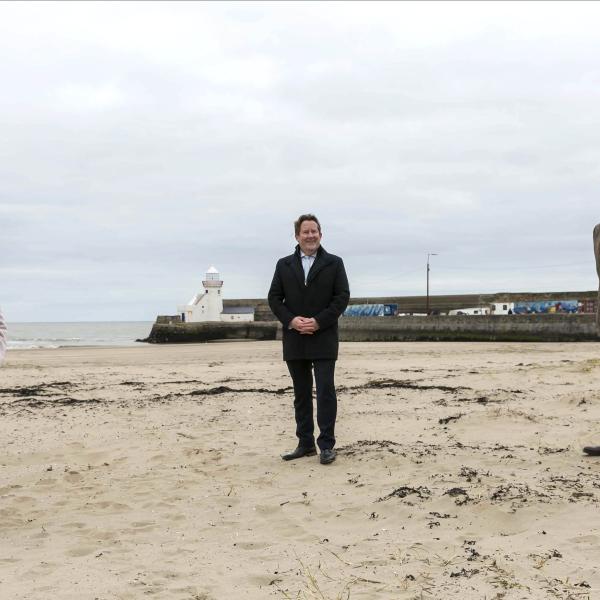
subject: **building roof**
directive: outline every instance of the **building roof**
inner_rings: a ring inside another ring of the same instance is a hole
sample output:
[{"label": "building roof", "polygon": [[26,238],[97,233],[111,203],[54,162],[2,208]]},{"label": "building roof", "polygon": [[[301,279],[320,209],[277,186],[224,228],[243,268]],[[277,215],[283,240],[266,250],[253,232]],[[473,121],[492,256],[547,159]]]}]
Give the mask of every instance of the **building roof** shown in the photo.
[{"label": "building roof", "polygon": [[205,272],[208,274],[219,274],[219,272],[214,266],[210,266],[208,270]]},{"label": "building roof", "polygon": [[253,314],[255,309],[251,306],[228,306],[223,308],[222,314]]}]

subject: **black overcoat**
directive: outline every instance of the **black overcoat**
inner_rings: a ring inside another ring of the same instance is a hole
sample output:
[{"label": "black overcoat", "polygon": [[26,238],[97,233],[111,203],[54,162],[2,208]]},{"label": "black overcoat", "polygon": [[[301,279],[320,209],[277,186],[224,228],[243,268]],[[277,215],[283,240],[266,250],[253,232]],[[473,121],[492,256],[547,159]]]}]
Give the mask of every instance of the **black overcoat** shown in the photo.
[{"label": "black overcoat", "polygon": [[[278,260],[268,296],[269,306],[283,325],[283,360],[310,359],[338,359],[338,319],[347,307],[350,295],[348,280],[342,259],[325,251],[324,247],[319,247],[315,260],[310,270],[305,284],[299,245],[293,254]],[[288,326],[295,316],[314,317],[320,327],[313,335],[301,334]]]}]

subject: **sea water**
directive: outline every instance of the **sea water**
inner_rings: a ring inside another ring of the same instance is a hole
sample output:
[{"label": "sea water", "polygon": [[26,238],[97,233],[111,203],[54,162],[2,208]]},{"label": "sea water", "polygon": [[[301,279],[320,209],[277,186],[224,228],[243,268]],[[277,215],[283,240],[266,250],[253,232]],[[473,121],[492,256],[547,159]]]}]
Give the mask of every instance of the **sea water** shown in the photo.
[{"label": "sea water", "polygon": [[7,327],[7,341],[9,349],[55,348],[74,346],[130,346],[137,345],[136,339],[143,339],[148,336],[152,327],[152,322],[90,322],[12,323],[8,322]]}]

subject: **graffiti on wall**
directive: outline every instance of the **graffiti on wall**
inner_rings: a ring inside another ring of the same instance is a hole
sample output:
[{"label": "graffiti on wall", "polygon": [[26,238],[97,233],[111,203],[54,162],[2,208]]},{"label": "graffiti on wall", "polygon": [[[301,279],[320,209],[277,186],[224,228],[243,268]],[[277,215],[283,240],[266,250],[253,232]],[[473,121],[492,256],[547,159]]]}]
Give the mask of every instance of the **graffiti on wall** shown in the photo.
[{"label": "graffiti on wall", "polygon": [[552,300],[548,301],[532,302],[515,302],[513,312],[516,314],[538,314],[561,313],[578,313],[578,300],[562,300],[558,301]]}]

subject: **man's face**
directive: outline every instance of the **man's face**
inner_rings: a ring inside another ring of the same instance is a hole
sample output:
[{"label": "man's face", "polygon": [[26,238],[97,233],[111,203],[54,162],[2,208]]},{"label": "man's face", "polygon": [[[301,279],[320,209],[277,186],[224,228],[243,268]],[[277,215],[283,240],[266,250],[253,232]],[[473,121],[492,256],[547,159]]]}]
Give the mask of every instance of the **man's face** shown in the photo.
[{"label": "man's face", "polygon": [[301,223],[299,234],[295,236],[297,241],[298,242],[303,253],[309,255],[315,254],[319,247],[322,235],[316,222],[308,220]]}]

